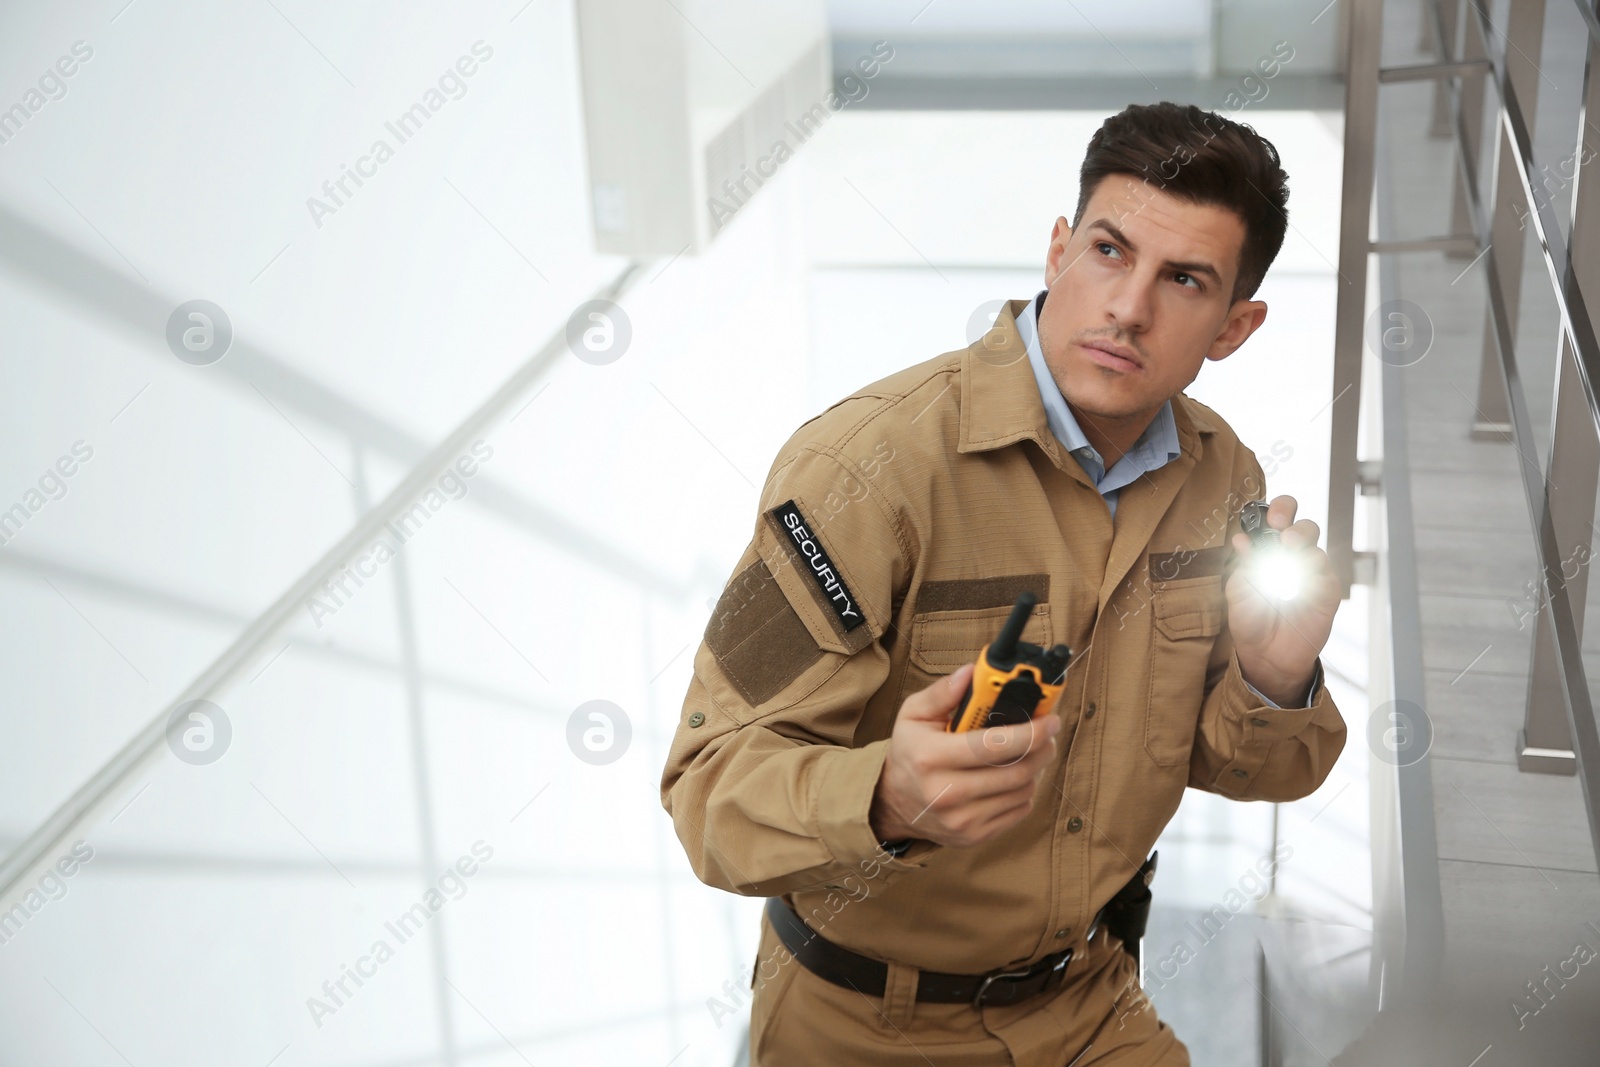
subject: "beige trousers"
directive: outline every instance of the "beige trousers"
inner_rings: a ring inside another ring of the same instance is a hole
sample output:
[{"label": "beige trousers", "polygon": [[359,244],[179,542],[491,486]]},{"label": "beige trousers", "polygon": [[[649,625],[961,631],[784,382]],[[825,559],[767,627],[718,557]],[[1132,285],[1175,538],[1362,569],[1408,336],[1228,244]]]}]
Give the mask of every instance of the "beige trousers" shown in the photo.
[{"label": "beige trousers", "polygon": [[1078,945],[1061,988],[1015,1004],[976,1011],[967,1005],[918,1003],[914,999],[915,969],[892,965],[884,997],[870,997],[819,978],[787,955],[763,916],[761,946],[757,964],[750,1039],[752,1067],[837,1067],[856,1064],[955,1067],[1190,1067],[1189,1054],[1138,986],[1136,964],[1115,939],[1104,935]]}]

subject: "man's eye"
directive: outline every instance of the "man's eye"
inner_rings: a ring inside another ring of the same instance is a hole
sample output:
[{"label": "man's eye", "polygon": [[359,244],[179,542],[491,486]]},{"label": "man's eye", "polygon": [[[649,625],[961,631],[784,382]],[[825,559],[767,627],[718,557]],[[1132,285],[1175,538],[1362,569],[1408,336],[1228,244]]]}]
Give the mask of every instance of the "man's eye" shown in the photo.
[{"label": "man's eye", "polygon": [[1113,256],[1120,257],[1120,251],[1115,246],[1105,242],[1096,242],[1095,247],[1097,251],[1109,258]]},{"label": "man's eye", "polygon": [[1186,285],[1195,288],[1200,288],[1199,282],[1191,275],[1181,272],[1174,275],[1174,279],[1181,285]]}]

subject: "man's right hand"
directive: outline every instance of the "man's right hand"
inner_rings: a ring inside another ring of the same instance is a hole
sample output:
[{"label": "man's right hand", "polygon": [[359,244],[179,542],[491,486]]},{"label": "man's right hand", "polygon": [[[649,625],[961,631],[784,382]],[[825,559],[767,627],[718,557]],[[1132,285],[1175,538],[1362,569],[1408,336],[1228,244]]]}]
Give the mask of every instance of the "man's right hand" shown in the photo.
[{"label": "man's right hand", "polygon": [[974,665],[968,664],[905,699],[895,723],[870,810],[870,823],[879,840],[924,839],[947,845],[972,845],[987,841],[1021,821],[1031,810],[1039,778],[1053,762],[1061,720],[1053,711],[1029,723],[957,733],[945,729],[971,678]]}]

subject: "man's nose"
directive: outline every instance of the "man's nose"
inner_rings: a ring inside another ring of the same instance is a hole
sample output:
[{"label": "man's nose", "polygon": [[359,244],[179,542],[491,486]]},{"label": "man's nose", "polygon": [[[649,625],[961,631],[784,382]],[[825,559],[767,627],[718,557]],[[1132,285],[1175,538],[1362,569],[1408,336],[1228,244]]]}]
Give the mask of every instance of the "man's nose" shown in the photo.
[{"label": "man's nose", "polygon": [[1140,332],[1149,326],[1151,314],[1153,281],[1131,272],[1117,281],[1106,307],[1107,314],[1121,330],[1129,332]]}]

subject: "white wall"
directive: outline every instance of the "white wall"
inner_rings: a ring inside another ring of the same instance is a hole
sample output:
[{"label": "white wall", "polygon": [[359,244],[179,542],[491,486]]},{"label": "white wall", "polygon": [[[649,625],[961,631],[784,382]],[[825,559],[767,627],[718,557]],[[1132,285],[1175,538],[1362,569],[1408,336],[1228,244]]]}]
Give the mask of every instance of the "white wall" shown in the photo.
[{"label": "white wall", "polygon": [[[521,1062],[498,1034],[541,1062],[731,1062],[738,1026],[717,1027],[704,1002],[744,965],[751,906],[695,882],[657,798],[657,782],[707,608],[747,537],[755,491],[780,440],[805,416],[804,265],[781,254],[800,224],[780,180],[705,259],[652,264],[625,299],[635,338],[624,360],[598,367],[568,357],[482,434],[494,456],[404,549],[320,626],[304,611],[213,699],[232,722],[232,743],[218,763],[190,767],[159,746],[75,831],[94,856],[0,948],[0,1060],[33,1063],[218,1063]],[[571,11],[566,3],[236,7],[121,0],[88,8],[9,10],[0,23],[0,101],[15,99],[79,39],[93,54],[0,152],[0,500],[15,502],[80,438],[94,454],[0,551],[5,745],[0,752],[0,836],[13,848],[191,682],[437,442],[562,327],[572,309],[625,265],[592,253]],[[319,1027],[307,1002],[387,935],[384,928],[478,840],[495,852],[436,917]],[[180,362],[163,336],[171,309],[198,296],[223,306],[236,333],[231,351],[210,367]],[[591,767],[568,748],[568,717],[595,698],[622,706],[633,741],[616,763]],[[480,39],[493,52],[406,144],[384,129]],[[383,136],[395,155],[317,227],[305,202]],[[1,902],[27,905],[36,872]]]}]

